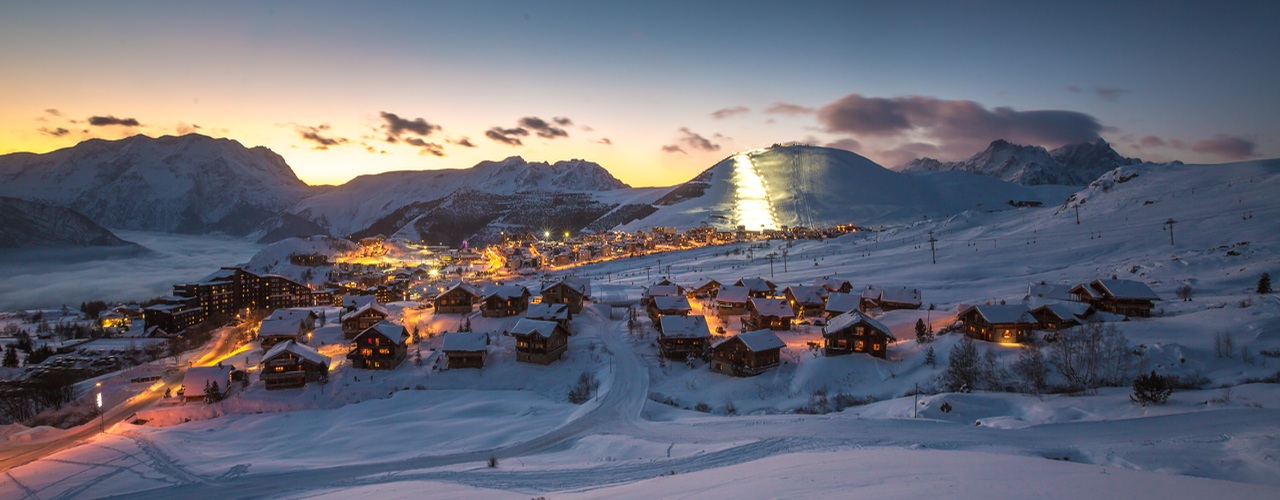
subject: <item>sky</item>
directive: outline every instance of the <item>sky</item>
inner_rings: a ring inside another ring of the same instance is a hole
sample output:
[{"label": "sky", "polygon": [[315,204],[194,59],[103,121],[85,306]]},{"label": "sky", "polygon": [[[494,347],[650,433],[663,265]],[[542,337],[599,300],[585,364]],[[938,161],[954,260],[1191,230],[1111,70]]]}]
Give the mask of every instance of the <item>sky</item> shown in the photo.
[{"label": "sky", "polygon": [[632,186],[665,186],[683,182],[735,152],[787,141],[846,148],[892,168],[918,156],[962,161],[996,139],[1050,147],[1104,138],[1123,154],[1154,161],[1216,163],[1280,156],[1280,29],[1280,2],[1136,2],[742,2],[481,1],[477,2],[10,2],[0,9],[0,153],[53,151],[90,139],[199,133],[272,148],[309,184],[340,184],[356,176],[394,170],[458,168],[517,155],[531,161],[594,160]]}]

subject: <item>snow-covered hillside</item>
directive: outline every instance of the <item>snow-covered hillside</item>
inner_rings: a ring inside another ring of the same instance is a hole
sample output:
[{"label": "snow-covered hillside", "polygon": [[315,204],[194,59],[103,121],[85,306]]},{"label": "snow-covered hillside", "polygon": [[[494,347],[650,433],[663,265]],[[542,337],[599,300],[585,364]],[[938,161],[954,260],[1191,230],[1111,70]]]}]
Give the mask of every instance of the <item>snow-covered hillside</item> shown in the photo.
[{"label": "snow-covered hillside", "polygon": [[987,149],[962,162],[943,162],[930,158],[922,158],[911,161],[903,167],[902,171],[960,171],[995,177],[1011,182],[1027,185],[1055,184],[1062,185],[1085,185],[1104,173],[1118,167],[1142,163],[1139,159],[1122,157],[1102,138],[1095,142],[1068,145],[1049,151],[1039,146],[1016,145],[1003,140],[993,141]]},{"label": "snow-covered hillside", "polygon": [[845,150],[807,146],[781,146],[739,154],[725,159],[686,184],[677,187],[655,203],[660,208],[654,214],[623,227],[629,229],[657,225],[689,228],[704,222],[719,227],[742,225],[751,230],[789,226],[821,227],[842,224],[875,225],[901,223],[927,217],[948,216],[968,209],[999,210],[1011,208],[1008,201],[1036,201],[1048,204],[1060,203],[1073,189],[1054,186],[1021,186],[989,177],[960,172],[924,172],[900,173],[887,169],[864,157]]},{"label": "snow-covered hillside", "polygon": [[0,218],[3,222],[0,226],[0,248],[71,247],[112,246],[127,246],[133,244],[119,238],[108,230],[96,224],[87,217],[68,209],[7,197],[0,197]]},{"label": "snow-covered hillside", "polygon": [[259,224],[315,191],[297,178],[282,158],[264,147],[246,148],[236,141],[193,134],[152,138],[141,135],[113,141],[95,139],[45,154],[16,153],[0,157],[0,194],[73,209],[110,228],[196,234],[215,232],[243,235],[258,229]]}]

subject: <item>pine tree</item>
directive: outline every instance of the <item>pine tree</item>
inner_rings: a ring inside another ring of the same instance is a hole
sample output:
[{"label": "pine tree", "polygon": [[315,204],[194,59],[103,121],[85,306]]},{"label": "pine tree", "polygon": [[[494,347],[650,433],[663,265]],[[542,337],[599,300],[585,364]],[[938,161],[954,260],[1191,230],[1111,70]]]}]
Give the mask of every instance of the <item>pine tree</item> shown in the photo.
[{"label": "pine tree", "polygon": [[19,366],[19,361],[15,345],[11,344],[5,349],[3,361],[3,366],[6,367],[15,368]]},{"label": "pine tree", "polygon": [[948,391],[961,391],[974,388],[978,383],[982,369],[980,355],[973,339],[966,336],[950,350],[948,364],[942,376],[942,380]]},{"label": "pine tree", "polygon": [[1157,375],[1154,370],[1148,375],[1141,375],[1136,378],[1133,383],[1133,394],[1130,396],[1131,402],[1145,406],[1152,404],[1164,404],[1172,393],[1172,389],[1169,385],[1168,381],[1165,377]]},{"label": "pine tree", "polygon": [[928,343],[933,341],[934,337],[931,331],[926,326],[922,319],[918,319],[915,328],[917,339],[917,343],[922,344]]},{"label": "pine tree", "polygon": [[935,351],[933,346],[931,346],[926,350],[925,359],[925,364],[926,364],[932,367],[936,367],[936,356]]},{"label": "pine tree", "polygon": [[1264,272],[1261,276],[1257,283],[1256,292],[1259,294],[1269,294],[1273,292],[1271,282],[1271,278],[1268,272]]}]

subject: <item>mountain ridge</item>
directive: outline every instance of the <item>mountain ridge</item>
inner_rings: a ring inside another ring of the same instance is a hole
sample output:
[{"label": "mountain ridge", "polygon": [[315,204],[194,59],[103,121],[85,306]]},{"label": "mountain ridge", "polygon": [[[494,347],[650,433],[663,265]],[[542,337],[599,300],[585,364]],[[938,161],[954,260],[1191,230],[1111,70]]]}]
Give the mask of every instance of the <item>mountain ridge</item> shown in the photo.
[{"label": "mountain ridge", "polygon": [[995,177],[1007,181],[1025,185],[1038,185],[1049,184],[1083,186],[1093,181],[1106,172],[1119,167],[1143,163],[1141,159],[1122,157],[1103,139],[1099,138],[1095,142],[1065,145],[1051,151],[1039,146],[1014,144],[1002,139],[995,140],[986,148],[964,161],[954,162],[945,162],[926,157],[913,160],[902,166],[901,171],[960,171]]}]

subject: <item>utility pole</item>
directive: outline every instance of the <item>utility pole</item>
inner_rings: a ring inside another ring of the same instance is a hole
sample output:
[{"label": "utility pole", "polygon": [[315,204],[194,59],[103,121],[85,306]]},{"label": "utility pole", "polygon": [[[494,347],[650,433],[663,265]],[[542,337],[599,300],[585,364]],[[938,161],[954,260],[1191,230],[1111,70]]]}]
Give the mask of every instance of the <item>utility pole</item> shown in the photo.
[{"label": "utility pole", "polygon": [[1174,244],[1174,239],[1173,226],[1178,222],[1171,218],[1168,218],[1164,223],[1164,225],[1168,226],[1168,230],[1170,235],[1170,243],[1172,247]]},{"label": "utility pole", "polygon": [[766,256],[770,263],[771,278],[775,277],[774,276],[774,262],[777,254],[771,253]]},{"label": "utility pole", "polygon": [[784,264],[784,273],[787,272],[787,260],[788,250],[784,249],[782,253]]},{"label": "utility pole", "polygon": [[918,400],[919,396],[918,383],[916,383],[914,392],[913,415],[913,419],[918,417]]},{"label": "utility pole", "polygon": [[1078,204],[1074,207],[1075,211],[1075,215],[1076,223],[1078,225],[1080,224],[1079,213],[1079,205]]},{"label": "utility pole", "polygon": [[930,236],[929,240],[931,248],[932,264],[936,264],[936,251],[935,242],[938,240],[934,237],[933,230],[929,230],[929,236]]}]

